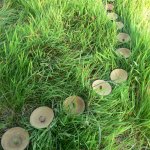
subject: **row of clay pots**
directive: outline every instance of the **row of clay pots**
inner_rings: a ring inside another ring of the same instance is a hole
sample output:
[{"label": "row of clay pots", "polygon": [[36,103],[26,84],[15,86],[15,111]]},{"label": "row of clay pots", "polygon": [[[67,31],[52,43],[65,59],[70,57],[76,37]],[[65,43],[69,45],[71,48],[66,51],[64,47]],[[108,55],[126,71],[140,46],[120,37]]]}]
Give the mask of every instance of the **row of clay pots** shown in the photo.
[{"label": "row of clay pots", "polygon": [[[94,91],[98,94],[102,96],[105,96],[111,94],[112,90],[112,88],[109,82],[102,80],[95,80],[92,85]],[[117,83],[115,84],[121,83],[126,81],[128,77],[128,75],[126,71],[122,69],[116,69],[112,71],[110,75],[110,78],[113,83]]]},{"label": "row of clay pots", "polygon": [[[122,30],[124,28],[124,24],[120,21],[117,21],[118,17],[118,15],[116,13],[112,12],[114,10],[114,6],[113,3],[107,3],[105,7],[108,12],[107,13],[108,18],[113,21],[115,21],[116,26],[118,30]],[[117,38],[118,42],[122,43],[126,43],[130,41],[131,39],[129,35],[125,33],[120,32],[117,36]],[[123,56],[121,57],[127,58],[131,55],[131,51],[129,49],[125,48],[120,48],[116,50],[116,52],[117,54]]]},{"label": "row of clay pots", "polygon": [[[97,80],[93,82],[92,86],[94,91],[98,94],[102,96],[104,96],[108,95],[112,92],[112,88],[108,81],[101,80]],[[113,2],[111,3],[107,3],[105,6],[106,12],[107,10],[107,15],[110,20],[114,21],[118,30],[122,30],[124,26],[125,25],[121,22],[119,21],[115,21],[118,19],[118,15],[117,14],[113,12],[114,8]],[[125,70],[121,69],[116,69],[112,71],[110,75],[110,78],[113,83],[121,83],[127,80],[128,76],[128,74]],[[117,38],[118,42],[122,43],[126,43],[130,41],[131,40],[129,35],[125,33],[120,32],[117,36]],[[118,48],[116,51],[116,52],[120,57],[120,55],[125,58],[127,58],[131,55],[131,51],[129,49],[125,48]]]},{"label": "row of clay pots", "polygon": [[[4,150],[23,150],[28,146],[29,142],[29,133],[24,129],[20,127],[13,127],[15,128],[8,129],[3,135],[1,140],[1,144]],[[31,114],[30,117],[30,123],[34,128],[39,129],[48,127],[53,120],[54,116],[54,114],[53,109],[50,108],[46,106],[36,108]],[[85,109],[85,103],[83,99],[81,97],[77,96],[71,96],[67,98],[66,98],[63,104],[64,111],[68,114],[74,115],[78,115],[83,113]]]}]

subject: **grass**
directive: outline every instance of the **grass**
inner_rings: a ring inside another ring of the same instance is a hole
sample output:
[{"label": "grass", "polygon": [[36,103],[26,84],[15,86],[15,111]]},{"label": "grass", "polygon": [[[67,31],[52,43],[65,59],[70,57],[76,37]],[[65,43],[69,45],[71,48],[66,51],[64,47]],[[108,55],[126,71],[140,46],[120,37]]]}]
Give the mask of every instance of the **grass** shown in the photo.
[{"label": "grass", "polygon": [[[18,0],[14,1],[6,0],[3,6],[0,10],[0,108],[0,136],[8,128],[19,126],[23,127],[29,131],[31,141],[28,149],[35,150],[80,150],[94,150],[98,149],[115,150],[122,149],[126,150],[133,149],[137,150],[150,149],[150,101],[150,97],[147,93],[146,90],[150,80],[150,57],[149,29],[150,21],[143,11],[150,9],[150,2],[137,0],[115,0],[115,12],[119,15],[119,19],[125,23],[125,27],[122,32],[129,33],[132,39],[130,43],[126,44],[118,44],[116,37],[118,33],[115,24],[108,19],[101,0],[50,0],[29,0],[31,1]],[[95,79],[110,80],[110,72],[116,68],[121,68],[127,70],[129,75],[128,81],[122,84],[116,85],[110,82],[113,88],[112,94],[104,97],[99,96],[92,90],[91,85]],[[40,130],[34,129],[29,122],[29,116],[36,107],[46,105],[54,109],[55,115],[55,119],[48,128]],[[77,95],[82,97],[85,101],[86,105],[86,109],[83,115],[73,117],[66,115],[63,111],[62,106],[64,99],[72,95]],[[132,55],[128,60],[117,56],[115,52],[116,48],[124,47],[132,49]]]}]

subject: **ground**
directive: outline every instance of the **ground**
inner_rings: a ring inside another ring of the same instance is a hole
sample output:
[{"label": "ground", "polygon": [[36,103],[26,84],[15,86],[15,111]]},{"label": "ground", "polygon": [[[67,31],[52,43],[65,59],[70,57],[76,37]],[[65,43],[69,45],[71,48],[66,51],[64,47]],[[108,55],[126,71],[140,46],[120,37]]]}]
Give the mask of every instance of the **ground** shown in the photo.
[{"label": "ground", "polygon": [[[96,150],[100,149],[111,150],[127,150],[131,149],[138,150],[145,150],[150,149],[150,94],[149,90],[150,72],[150,44],[149,40],[150,36],[150,2],[147,0],[114,0],[115,9],[114,10],[119,16],[118,20],[124,21],[125,27],[121,32],[129,33],[132,41],[123,45],[118,43],[116,37],[119,32],[116,28],[115,23],[108,19],[104,6],[105,1],[97,0],[32,0],[28,1],[22,0],[7,0],[1,4],[0,13],[0,137],[7,129],[16,126],[24,127],[30,133],[30,141],[29,150]],[[55,117],[49,128],[38,130],[33,128],[29,122],[29,117],[32,111],[36,108],[45,105],[54,109]],[[86,109],[82,115],[76,116],[66,115],[62,106],[64,100],[70,95],[77,95],[83,98],[86,104]],[[103,97],[97,94],[92,90],[92,82],[97,79],[109,81],[113,88],[112,94]],[[128,72],[128,80],[121,84],[115,84],[110,81],[110,72],[116,68],[122,68]],[[115,50],[120,47],[125,47],[131,49],[132,55],[127,59],[117,56]]]}]

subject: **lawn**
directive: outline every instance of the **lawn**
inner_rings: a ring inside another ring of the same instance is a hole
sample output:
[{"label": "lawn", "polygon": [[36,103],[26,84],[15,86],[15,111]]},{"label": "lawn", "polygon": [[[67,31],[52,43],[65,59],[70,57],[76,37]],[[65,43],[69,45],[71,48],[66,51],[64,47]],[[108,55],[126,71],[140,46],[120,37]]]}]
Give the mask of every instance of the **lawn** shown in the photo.
[{"label": "lawn", "polygon": [[[30,136],[30,143],[27,149],[32,150],[131,150],[150,150],[150,51],[150,0],[114,0],[114,12],[119,15],[117,21],[122,21],[124,25],[123,29],[117,30],[115,21],[111,21],[104,5],[111,0],[106,1],[98,0],[6,0],[0,3],[0,138],[7,129],[14,127],[21,127],[27,130]],[[41,106],[47,106],[53,109],[54,113],[54,118],[51,124],[47,128],[41,129],[35,129],[30,123],[30,116],[34,109]],[[71,115],[66,113],[63,108],[63,103],[66,98],[73,95],[81,96],[85,103],[85,108],[84,113],[77,115]],[[112,89],[111,93],[105,96],[99,95],[93,90],[92,83],[97,79],[106,81],[111,85]],[[128,74],[128,79],[122,83],[116,83],[110,80],[110,74],[115,68],[120,68],[126,70]],[[126,43],[121,43],[116,39],[120,31],[130,35],[131,40]],[[116,49],[125,47],[131,50],[131,54],[128,59],[117,54]]]}]

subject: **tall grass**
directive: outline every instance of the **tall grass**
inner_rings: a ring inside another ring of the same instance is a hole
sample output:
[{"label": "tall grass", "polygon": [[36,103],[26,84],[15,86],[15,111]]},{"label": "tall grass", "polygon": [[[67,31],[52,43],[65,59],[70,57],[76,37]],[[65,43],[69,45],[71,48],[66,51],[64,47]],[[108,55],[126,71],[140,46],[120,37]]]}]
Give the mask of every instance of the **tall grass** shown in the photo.
[{"label": "tall grass", "polygon": [[[149,59],[150,51],[150,45],[148,41],[149,41],[150,36],[150,32],[149,28],[150,22],[149,18],[150,2],[148,1],[142,1],[144,2],[138,1],[140,0],[136,1],[133,0],[132,2],[126,1],[125,0],[121,7],[119,7],[118,11],[123,10],[122,13],[122,17],[125,13],[124,18],[126,21],[133,40],[132,43],[132,49],[134,57],[131,74],[132,72],[132,81],[134,86],[135,100],[135,109],[134,107],[135,115],[135,124],[138,131],[139,129],[140,135],[145,139],[143,140],[149,144],[149,142],[150,122],[149,123],[150,115],[148,108],[150,107],[149,95],[147,92],[147,86],[148,88],[150,78],[149,77],[150,72],[150,68],[148,64],[150,63],[150,57]],[[119,1],[118,0],[118,5],[121,6],[119,5],[123,2]],[[127,9],[123,9],[124,6]]]},{"label": "tall grass", "polygon": [[[66,0],[33,0],[29,1],[19,0],[13,1],[7,0],[0,10],[0,18],[2,18],[0,24],[0,82],[0,120],[1,135],[8,127],[21,126],[25,128],[29,131],[31,139],[29,149],[40,150],[58,149],[63,150],[90,149],[88,150],[105,149],[115,150],[122,149],[148,149],[150,145],[150,132],[149,128],[150,126],[149,97],[146,93],[146,89],[149,83],[149,56],[150,51],[149,36],[149,20],[142,16],[145,8],[149,10],[150,2],[142,2],[139,0],[126,1],[119,0],[115,1],[115,11],[119,14],[120,18],[125,24],[123,31],[129,33],[132,39],[131,43],[123,45],[119,45],[116,39],[117,31],[114,23],[108,19],[101,0]],[[91,83],[96,79],[110,80],[109,76],[111,71],[116,68],[121,68],[127,70],[129,74],[128,82],[122,84],[116,85],[110,82],[114,90],[111,95],[104,97],[99,96],[92,91]],[[55,118],[52,124],[47,129],[37,130],[31,127],[29,123],[29,116],[36,107],[46,105],[54,109],[55,114]],[[85,101],[86,105],[86,109],[83,115],[74,117],[66,115],[63,111],[62,104],[65,98],[71,95],[80,95]],[[127,60],[116,55],[115,49],[124,46],[132,50],[132,56]]]}]

